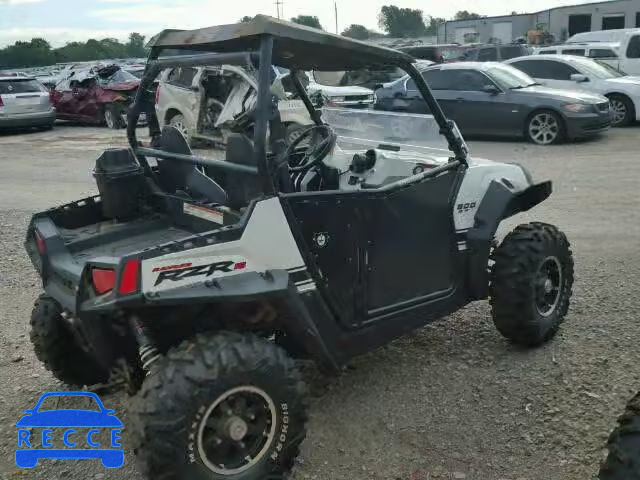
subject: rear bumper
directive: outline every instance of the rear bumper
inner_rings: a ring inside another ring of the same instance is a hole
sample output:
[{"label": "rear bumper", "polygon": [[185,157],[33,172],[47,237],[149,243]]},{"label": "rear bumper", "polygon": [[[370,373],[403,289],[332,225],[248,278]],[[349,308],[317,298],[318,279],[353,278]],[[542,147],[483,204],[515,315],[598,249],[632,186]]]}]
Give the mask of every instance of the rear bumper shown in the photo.
[{"label": "rear bumper", "polygon": [[34,127],[49,125],[53,124],[56,118],[56,111],[54,107],[50,110],[45,112],[41,112],[22,114],[0,114],[0,128]]},{"label": "rear bumper", "polygon": [[333,106],[340,108],[361,109],[368,109],[373,108],[374,104],[373,100],[362,100],[360,101],[342,101],[338,102],[332,101],[329,103]]},{"label": "rear bumper", "polygon": [[567,133],[567,137],[571,139],[589,137],[603,133],[611,128],[611,114],[607,112],[605,113],[593,113],[570,116],[566,116]]}]

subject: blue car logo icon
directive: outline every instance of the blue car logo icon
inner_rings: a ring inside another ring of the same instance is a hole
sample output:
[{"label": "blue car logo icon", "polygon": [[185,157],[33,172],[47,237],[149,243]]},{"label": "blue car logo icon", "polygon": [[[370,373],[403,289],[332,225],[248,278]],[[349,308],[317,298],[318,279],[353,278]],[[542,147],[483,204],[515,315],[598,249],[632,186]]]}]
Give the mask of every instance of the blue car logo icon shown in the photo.
[{"label": "blue car logo icon", "polygon": [[[105,468],[120,468],[124,463],[124,452],[120,443],[120,435],[123,424],[115,415],[113,410],[105,408],[97,395],[90,392],[69,392],[52,392],[43,394],[34,408],[25,410],[26,415],[17,422],[18,432],[18,447],[15,452],[15,464],[21,468],[34,468],[40,459],[100,459]],[[44,400],[51,397],[91,397],[96,403],[100,411],[77,409],[62,409],[39,411]],[[54,449],[52,439],[54,429],[64,431],[62,438],[67,449]],[[96,438],[104,428],[110,430],[110,448],[104,448]],[[28,429],[33,427],[42,428],[41,437],[32,434]],[[88,428],[86,435],[81,435],[75,428]],[[79,447],[86,442],[88,448]]]}]

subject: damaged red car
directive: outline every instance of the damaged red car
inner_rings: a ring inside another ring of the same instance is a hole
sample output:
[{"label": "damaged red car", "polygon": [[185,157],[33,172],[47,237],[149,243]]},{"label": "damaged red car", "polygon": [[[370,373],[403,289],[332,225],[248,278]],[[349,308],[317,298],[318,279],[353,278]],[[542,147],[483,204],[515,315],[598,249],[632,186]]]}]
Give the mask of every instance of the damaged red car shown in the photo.
[{"label": "damaged red car", "polygon": [[65,79],[61,80],[51,92],[51,99],[57,111],[57,119],[67,120],[96,125],[105,125],[113,129],[118,129],[126,127],[126,114],[139,86],[139,79],[116,65],[109,65],[88,69],[72,71]]}]

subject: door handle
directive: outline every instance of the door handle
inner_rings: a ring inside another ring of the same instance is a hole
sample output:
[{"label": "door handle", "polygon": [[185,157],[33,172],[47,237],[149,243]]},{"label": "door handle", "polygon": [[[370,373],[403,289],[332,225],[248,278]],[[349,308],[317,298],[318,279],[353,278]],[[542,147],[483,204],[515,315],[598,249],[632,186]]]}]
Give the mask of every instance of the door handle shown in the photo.
[{"label": "door handle", "polygon": [[462,102],[466,99],[462,97],[457,97],[456,100],[458,102]]}]

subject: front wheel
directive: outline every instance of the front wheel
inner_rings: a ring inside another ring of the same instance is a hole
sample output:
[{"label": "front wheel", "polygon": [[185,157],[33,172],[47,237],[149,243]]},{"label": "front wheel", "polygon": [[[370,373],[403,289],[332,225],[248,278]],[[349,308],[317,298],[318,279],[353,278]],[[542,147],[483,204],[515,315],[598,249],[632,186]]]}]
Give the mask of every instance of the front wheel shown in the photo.
[{"label": "front wheel", "polygon": [[199,336],[174,349],[154,366],[132,405],[134,420],[133,438],[139,463],[148,478],[204,480],[258,480],[284,477],[292,467],[305,433],[306,413],[304,403],[304,385],[292,359],[281,349],[270,342],[251,335],[221,333],[211,336]]},{"label": "front wheel", "polygon": [[509,233],[491,257],[493,263],[490,274],[490,300],[494,323],[499,332],[514,343],[531,347],[541,345],[555,336],[568,311],[574,278],[572,253],[566,236],[554,226],[542,223],[531,223],[518,226],[513,232]]},{"label": "front wheel", "polygon": [[612,114],[612,127],[622,127],[627,126],[633,122],[635,115],[634,105],[630,98],[623,95],[615,94],[611,94],[609,98]]},{"label": "front wheel", "polygon": [[536,112],[530,116],[525,127],[525,134],[528,140],[538,145],[543,145],[543,146],[560,143],[564,138],[565,134],[563,121],[558,114],[552,111],[545,110]]},{"label": "front wheel", "polygon": [[104,115],[105,123],[109,129],[121,129],[126,126],[122,116],[122,108],[117,104],[110,104],[105,106],[104,111]]},{"label": "front wheel", "polygon": [[170,120],[168,125],[173,127],[180,131],[187,141],[190,141],[190,136],[189,131],[186,125],[185,117],[181,114],[175,114]]},{"label": "front wheel", "polygon": [[635,397],[630,400],[624,412],[618,419],[618,425],[613,431],[609,437],[607,446],[608,448],[608,454],[606,459],[601,466],[599,476],[600,480],[640,480],[640,392]]}]

